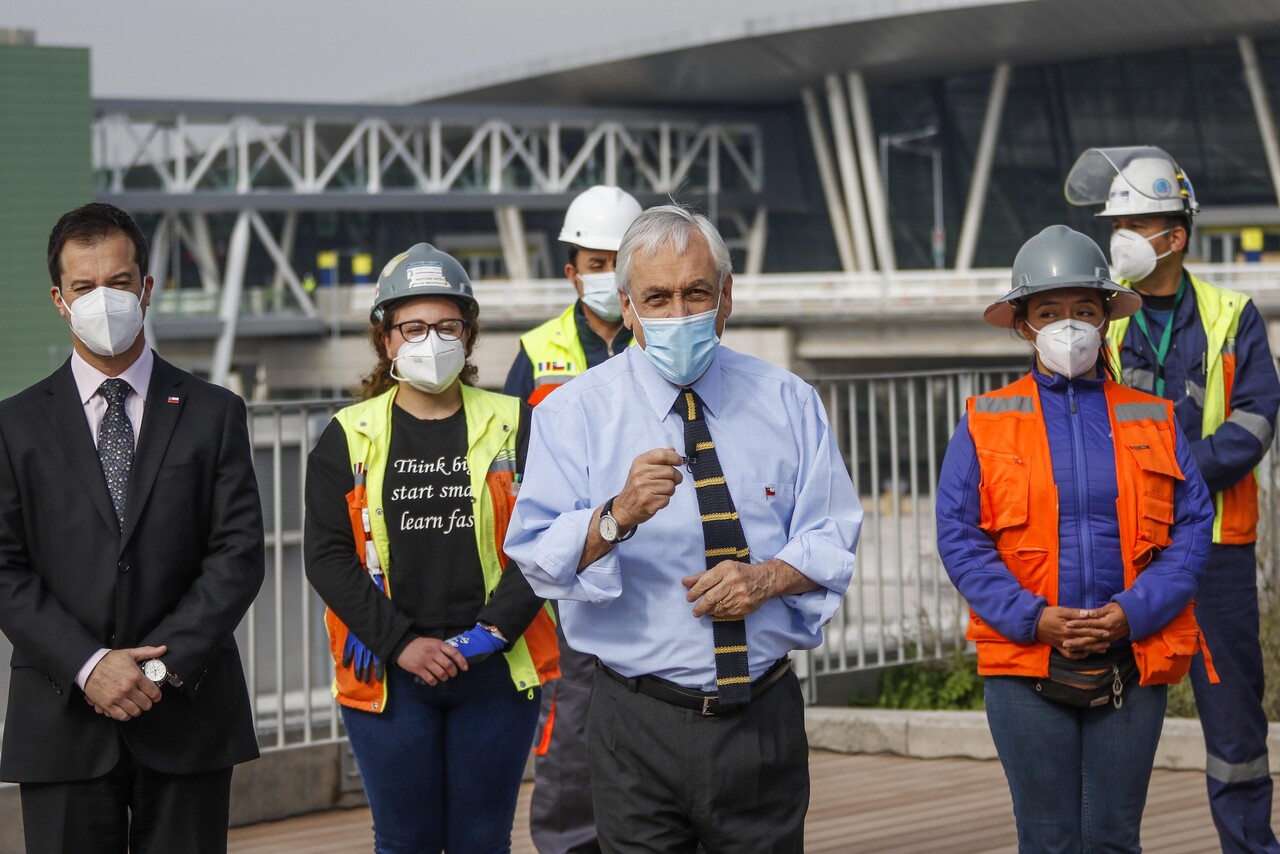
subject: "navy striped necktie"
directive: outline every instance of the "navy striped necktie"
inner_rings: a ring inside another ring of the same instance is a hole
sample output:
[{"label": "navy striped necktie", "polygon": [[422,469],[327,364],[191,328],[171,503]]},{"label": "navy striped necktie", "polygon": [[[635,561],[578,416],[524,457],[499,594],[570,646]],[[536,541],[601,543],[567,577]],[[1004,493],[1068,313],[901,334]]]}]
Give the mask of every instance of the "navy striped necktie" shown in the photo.
[{"label": "navy striped necktie", "polygon": [[[749,553],[742,526],[722,471],[711,435],[705,420],[704,404],[692,389],[683,389],[674,407],[684,422],[687,464],[694,481],[704,536],[705,566],[708,571],[725,559],[745,561]],[[751,698],[745,619],[714,617],[713,624],[718,701],[723,705],[748,703]]]}]

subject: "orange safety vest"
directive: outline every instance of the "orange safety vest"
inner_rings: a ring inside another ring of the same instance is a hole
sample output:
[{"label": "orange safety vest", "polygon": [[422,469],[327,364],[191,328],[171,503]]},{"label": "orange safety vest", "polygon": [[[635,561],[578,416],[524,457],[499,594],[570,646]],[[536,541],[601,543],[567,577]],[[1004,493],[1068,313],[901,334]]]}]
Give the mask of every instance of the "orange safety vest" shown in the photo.
[{"label": "orange safety vest", "polygon": [[[968,423],[981,468],[979,527],[990,535],[1003,562],[1024,587],[1056,607],[1058,598],[1059,507],[1037,381],[1029,374],[1010,385],[967,401]],[[1117,510],[1126,589],[1171,539],[1176,481],[1184,479],[1175,455],[1176,432],[1171,403],[1109,381],[1104,383],[1114,442],[1118,491]],[[1194,603],[1189,603],[1180,614],[1151,636],[1131,641],[1142,685],[1178,683],[1187,672],[1193,656],[1202,649],[1212,681],[1218,681],[1194,615]],[[1006,639],[971,610],[966,638],[977,645],[979,674],[1042,677],[1048,676],[1050,645],[1041,642],[1019,643]]]}]

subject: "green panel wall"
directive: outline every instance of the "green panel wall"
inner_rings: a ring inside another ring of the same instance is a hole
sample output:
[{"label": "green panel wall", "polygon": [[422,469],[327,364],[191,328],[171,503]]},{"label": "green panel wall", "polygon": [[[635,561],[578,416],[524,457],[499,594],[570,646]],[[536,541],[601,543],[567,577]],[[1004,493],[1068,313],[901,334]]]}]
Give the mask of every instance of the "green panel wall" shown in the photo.
[{"label": "green panel wall", "polygon": [[69,332],[53,308],[49,294],[50,282],[45,259],[48,235],[61,213],[95,199],[91,155],[92,111],[88,49],[29,46],[0,46],[0,398],[9,396],[46,375],[70,353]]}]

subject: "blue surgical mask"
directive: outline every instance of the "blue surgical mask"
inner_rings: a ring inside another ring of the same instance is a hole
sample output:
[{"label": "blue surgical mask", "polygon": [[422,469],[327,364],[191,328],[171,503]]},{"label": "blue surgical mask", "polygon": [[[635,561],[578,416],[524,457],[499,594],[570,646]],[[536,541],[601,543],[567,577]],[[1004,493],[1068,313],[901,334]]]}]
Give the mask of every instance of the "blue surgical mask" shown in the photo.
[{"label": "blue surgical mask", "polygon": [[718,299],[716,308],[700,313],[676,318],[646,318],[636,314],[644,333],[644,353],[656,370],[665,378],[676,385],[687,386],[697,380],[709,367],[720,341],[716,332],[719,304]]}]

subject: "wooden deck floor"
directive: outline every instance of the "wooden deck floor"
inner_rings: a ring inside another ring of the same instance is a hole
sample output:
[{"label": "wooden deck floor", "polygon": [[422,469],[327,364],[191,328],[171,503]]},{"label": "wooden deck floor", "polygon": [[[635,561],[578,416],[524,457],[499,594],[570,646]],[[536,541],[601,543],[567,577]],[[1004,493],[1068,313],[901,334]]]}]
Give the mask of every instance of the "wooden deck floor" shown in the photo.
[{"label": "wooden deck floor", "polygon": [[[855,756],[814,751],[811,758],[812,797],[806,828],[806,852],[873,852],[877,854],[977,854],[981,852],[1016,853],[1011,803],[999,763],[957,759],[922,760],[887,756]],[[1208,811],[1202,773],[1157,771],[1153,775],[1143,827],[1144,849],[1161,854],[1208,854],[1219,849]],[[322,813],[278,822],[233,829],[230,835],[231,854],[277,854],[282,851],[310,854],[344,854],[372,851],[369,810],[357,809]],[[513,854],[536,854],[528,836],[527,815],[531,784],[523,785],[513,837]]]}]

